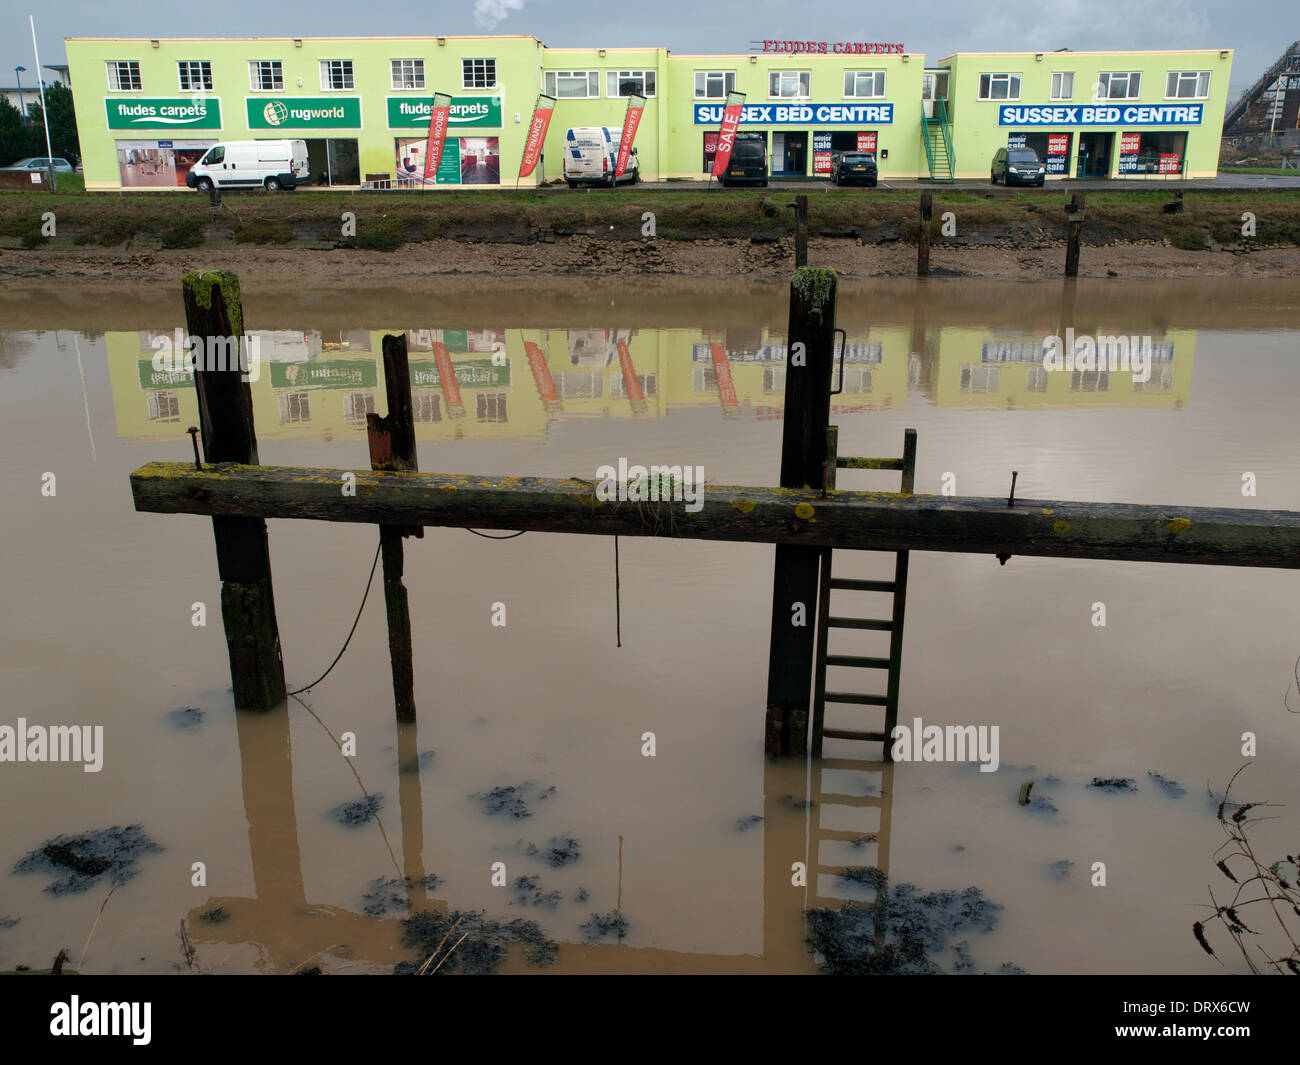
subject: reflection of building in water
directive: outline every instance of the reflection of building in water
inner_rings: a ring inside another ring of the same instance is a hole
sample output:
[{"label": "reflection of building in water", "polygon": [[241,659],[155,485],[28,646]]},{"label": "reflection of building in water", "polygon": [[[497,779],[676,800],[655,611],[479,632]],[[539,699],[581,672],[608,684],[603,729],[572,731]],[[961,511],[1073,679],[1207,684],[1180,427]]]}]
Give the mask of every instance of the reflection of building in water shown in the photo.
[{"label": "reflection of building in water", "polygon": [[[1162,333],[1140,334],[1132,339],[1151,336],[1150,375],[1146,381],[1136,381],[1134,371],[1106,368],[1104,356],[1098,358],[1097,369],[1047,369],[1044,364],[1044,335],[1029,335],[1021,330],[945,326],[939,329],[925,391],[939,405],[995,406],[1000,407],[1109,406],[1180,408],[1188,401],[1196,335],[1195,330],[1172,330]],[[1103,324],[1088,334],[1095,338],[1120,334],[1113,325]],[[1081,326],[1074,330],[1081,338],[1086,330]]]},{"label": "reflection of building in water", "polygon": [[[664,417],[673,409],[714,408],[727,418],[782,418],[787,356],[784,336],[753,329],[406,329],[417,439],[508,439],[543,434],[552,419],[568,417]],[[849,335],[843,349],[843,391],[832,398],[832,417],[905,406],[909,391],[918,391],[940,405],[1019,407],[1120,405],[1153,408],[1181,408],[1189,395],[1196,331],[1177,329],[1154,337],[1150,380],[1136,383],[1131,371],[1046,371],[1041,362],[1042,338],[1016,330],[948,326],[929,328],[885,325]],[[260,369],[252,390],[260,437],[365,438],[365,414],[383,411],[380,347],[387,330],[255,331]],[[160,349],[170,364],[175,329],[106,334],[119,436],[149,438],[181,437],[199,419],[191,374],[153,367]]]}]

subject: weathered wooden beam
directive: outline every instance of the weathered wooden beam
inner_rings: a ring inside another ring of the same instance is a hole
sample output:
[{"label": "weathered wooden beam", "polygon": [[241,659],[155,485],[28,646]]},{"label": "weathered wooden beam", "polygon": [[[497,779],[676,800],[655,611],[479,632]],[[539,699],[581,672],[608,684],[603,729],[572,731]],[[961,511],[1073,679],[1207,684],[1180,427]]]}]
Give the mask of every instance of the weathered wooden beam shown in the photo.
[{"label": "weathered wooden beam", "polygon": [[[257,464],[258,459],[251,393],[247,374],[242,305],[238,278],[228,272],[202,271],[186,274],[181,285],[188,332],[195,349],[195,379],[205,460],[209,463]],[[213,527],[221,589],[222,620],[228,647],[235,707],[242,709],[269,710],[286,700],[286,690],[274,603],[265,520],[252,516],[214,516]]]},{"label": "weathered wooden beam", "polygon": [[919,205],[919,222],[917,252],[917,277],[923,277],[929,275],[929,262],[931,242],[931,233],[930,229],[932,216],[933,195],[931,191],[926,191],[922,193]]},{"label": "weathered wooden beam", "polygon": [[1083,214],[1085,198],[1083,192],[1074,192],[1066,209],[1068,213],[1067,230],[1067,242],[1065,268],[1065,276],[1071,279],[1078,276],[1081,245],[1081,236],[1084,218]]},{"label": "weathered wooden beam", "polygon": [[599,535],[650,536],[870,550],[906,550],[1067,557],[1257,567],[1300,568],[1300,512],[1019,499],[1009,508],[1005,498],[954,497],[876,492],[830,491],[824,500],[819,490],[707,485],[698,512],[688,512],[684,501],[640,503],[596,500],[593,481],[432,473],[355,471],[356,497],[341,496],[341,470],[229,464],[196,470],[191,463],[149,463],[130,475],[135,508],[146,512],[538,531]]},{"label": "weathered wooden beam", "polygon": [[[367,424],[372,470],[411,471],[418,469],[406,339],[405,334],[383,336],[382,350],[388,411],[387,415],[367,414]],[[380,527],[385,599],[396,716],[397,721],[407,723],[416,721],[413,687],[413,658],[408,596],[403,583],[404,555],[402,540],[404,535],[423,536],[423,528],[385,524]]]},{"label": "weathered wooden beam", "polygon": [[[821,488],[828,477],[827,440],[834,355],[837,276],[833,270],[797,268],[791,280],[780,480],[782,488]],[[814,617],[818,599],[821,552],[801,544],[779,543],[775,552],[765,735],[765,751],[772,755],[804,754],[810,709],[809,694],[815,657]]]}]

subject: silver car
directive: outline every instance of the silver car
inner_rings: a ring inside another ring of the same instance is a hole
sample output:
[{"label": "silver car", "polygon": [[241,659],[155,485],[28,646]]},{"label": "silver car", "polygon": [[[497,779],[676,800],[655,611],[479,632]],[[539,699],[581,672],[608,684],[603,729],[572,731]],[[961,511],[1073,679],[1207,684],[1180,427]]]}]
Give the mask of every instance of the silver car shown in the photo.
[{"label": "silver car", "polygon": [[[6,167],[0,168],[7,171],[49,171],[51,161],[50,157],[29,157],[18,161]],[[70,162],[62,158],[53,158],[53,170],[57,172],[73,173],[75,169]]]}]

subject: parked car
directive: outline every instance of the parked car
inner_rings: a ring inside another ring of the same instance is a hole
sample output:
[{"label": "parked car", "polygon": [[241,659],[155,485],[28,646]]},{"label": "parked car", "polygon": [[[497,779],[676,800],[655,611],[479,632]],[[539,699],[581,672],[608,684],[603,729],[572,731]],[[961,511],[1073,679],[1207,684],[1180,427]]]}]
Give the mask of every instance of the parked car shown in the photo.
[{"label": "parked car", "polygon": [[1015,184],[1043,186],[1045,182],[1045,165],[1033,150],[1028,148],[1002,148],[996,152],[991,167],[991,183],[996,184],[1000,178],[1006,186]]},{"label": "parked car", "polygon": [[213,145],[186,175],[186,185],[206,193],[214,187],[221,189],[262,187],[269,191],[289,190],[311,181],[307,147],[304,140],[223,141]]},{"label": "parked car", "polygon": [[765,188],[768,184],[767,153],[765,138],[762,134],[737,134],[733,142],[732,152],[726,172],[719,177],[719,184],[728,187],[745,184],[753,184]]},{"label": "parked car", "polygon": [[867,151],[847,151],[832,154],[832,162],[831,185],[865,184],[869,187],[876,187],[878,182],[878,171],[875,153]]},{"label": "parked car", "polygon": [[636,147],[632,148],[624,174],[615,181],[613,177],[617,167],[617,157],[622,135],[621,128],[601,127],[575,127],[567,130],[563,160],[563,176],[571,189],[581,184],[604,185],[623,183],[631,184],[639,180],[639,172]]},{"label": "parked car", "polygon": [[[9,166],[0,168],[7,171],[45,171],[50,169],[51,157],[30,157],[19,160]],[[53,171],[69,173],[74,172],[74,167],[68,160],[61,158],[53,158]]]}]

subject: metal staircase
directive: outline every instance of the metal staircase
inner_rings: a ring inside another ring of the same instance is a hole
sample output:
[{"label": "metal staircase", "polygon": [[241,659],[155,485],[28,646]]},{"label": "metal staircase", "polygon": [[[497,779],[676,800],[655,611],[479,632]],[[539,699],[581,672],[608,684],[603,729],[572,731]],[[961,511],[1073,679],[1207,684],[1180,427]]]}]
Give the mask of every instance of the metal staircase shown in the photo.
[{"label": "metal staircase", "polygon": [[933,117],[923,116],[923,127],[922,131],[931,182],[955,183],[955,160],[953,151],[951,130],[946,111],[946,101],[937,98],[933,103]]}]

